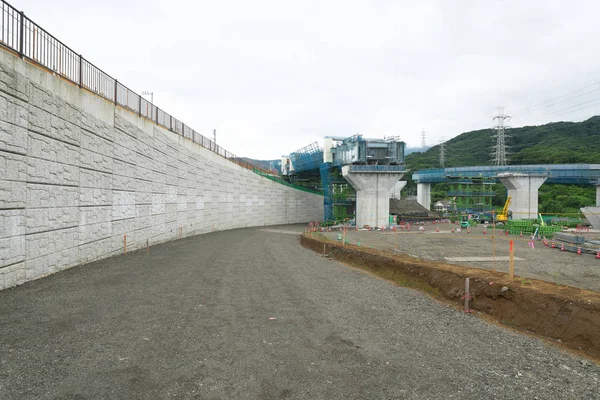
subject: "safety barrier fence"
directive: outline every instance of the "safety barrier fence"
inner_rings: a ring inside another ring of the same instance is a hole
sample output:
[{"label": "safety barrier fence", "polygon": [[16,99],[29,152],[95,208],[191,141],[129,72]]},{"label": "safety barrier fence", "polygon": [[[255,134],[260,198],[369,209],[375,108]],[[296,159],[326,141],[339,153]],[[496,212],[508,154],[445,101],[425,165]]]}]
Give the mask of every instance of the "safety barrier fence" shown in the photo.
[{"label": "safety barrier fence", "polygon": [[266,178],[292,188],[310,193],[321,195],[323,195],[323,192],[315,190],[311,190],[311,189],[296,185],[290,183],[281,178],[282,177],[272,175],[261,170],[255,170],[254,172]]},{"label": "safety barrier fence", "polygon": [[145,99],[141,96],[96,66],[52,35],[4,0],[0,0],[0,46],[7,48],[17,53],[21,58],[43,67],[52,73],[70,82],[136,114],[140,117],[147,119],[162,127],[178,134],[223,157],[232,162],[250,170],[273,174],[274,172],[265,170],[226,150]]}]

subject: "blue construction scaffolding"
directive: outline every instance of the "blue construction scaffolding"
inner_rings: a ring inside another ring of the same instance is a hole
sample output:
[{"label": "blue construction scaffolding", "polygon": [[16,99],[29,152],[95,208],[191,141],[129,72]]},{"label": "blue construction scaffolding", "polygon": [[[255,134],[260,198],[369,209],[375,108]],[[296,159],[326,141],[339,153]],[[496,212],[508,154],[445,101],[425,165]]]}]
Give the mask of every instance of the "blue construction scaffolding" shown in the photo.
[{"label": "blue construction scaffolding", "polygon": [[341,166],[328,162],[321,164],[320,169],[321,180],[324,197],[324,222],[332,224],[346,222],[354,219],[356,196],[355,190],[343,177],[341,171]]},{"label": "blue construction scaffolding", "polygon": [[318,143],[314,142],[294,152],[289,155],[293,168],[296,173],[306,171],[316,170],[318,171],[323,160],[323,149],[319,147]]},{"label": "blue construction scaffolding", "polygon": [[328,162],[320,164],[320,172],[323,192],[324,198],[324,219],[325,221],[333,219],[333,190],[332,177],[330,172],[332,164]]}]

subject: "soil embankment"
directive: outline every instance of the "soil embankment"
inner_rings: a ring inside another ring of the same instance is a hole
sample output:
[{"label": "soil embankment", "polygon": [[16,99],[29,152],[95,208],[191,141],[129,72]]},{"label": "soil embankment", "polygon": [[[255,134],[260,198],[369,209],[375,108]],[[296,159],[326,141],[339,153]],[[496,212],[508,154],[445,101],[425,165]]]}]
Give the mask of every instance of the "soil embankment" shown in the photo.
[{"label": "soil embankment", "polygon": [[508,274],[423,260],[379,250],[338,243],[324,238],[311,237],[309,233],[300,237],[301,244],[305,247],[352,266],[360,268],[402,285],[418,289],[460,305],[464,300],[465,278],[470,278],[471,309],[486,314],[503,324],[561,342],[565,346],[575,350],[579,350],[596,359],[600,358],[600,293],[538,280],[516,277],[513,282],[509,281]]}]

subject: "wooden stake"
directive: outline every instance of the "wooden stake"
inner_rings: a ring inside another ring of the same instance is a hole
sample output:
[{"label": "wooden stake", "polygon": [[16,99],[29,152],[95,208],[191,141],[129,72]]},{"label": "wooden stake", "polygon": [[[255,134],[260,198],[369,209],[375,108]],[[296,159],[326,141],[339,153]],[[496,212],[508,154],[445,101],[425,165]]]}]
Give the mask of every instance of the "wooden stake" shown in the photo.
[{"label": "wooden stake", "polygon": [[497,225],[493,224],[492,242],[493,258],[493,271],[496,272],[496,243],[495,239],[496,235],[496,226]]},{"label": "wooden stake", "polygon": [[465,278],[465,291],[464,295],[465,301],[465,312],[469,312],[470,289],[470,278]]},{"label": "wooden stake", "polygon": [[513,240],[510,240],[509,260],[509,280],[512,282],[514,278],[514,244]]}]

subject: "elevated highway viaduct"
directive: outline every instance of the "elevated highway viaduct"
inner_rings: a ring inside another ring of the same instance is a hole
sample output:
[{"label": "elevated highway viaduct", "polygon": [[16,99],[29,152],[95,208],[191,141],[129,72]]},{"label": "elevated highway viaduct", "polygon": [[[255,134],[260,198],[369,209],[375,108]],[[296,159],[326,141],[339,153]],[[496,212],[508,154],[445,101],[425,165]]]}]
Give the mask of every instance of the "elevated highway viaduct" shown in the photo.
[{"label": "elevated highway viaduct", "polygon": [[463,178],[468,179],[473,177],[484,178],[494,178],[498,181],[503,183],[512,199],[509,209],[517,218],[536,218],[538,213],[538,189],[543,183],[556,184],[568,184],[591,185],[596,186],[596,207],[600,207],[600,164],[544,164],[540,165],[481,166],[461,167],[454,168],[436,169],[417,171],[412,174],[412,178],[417,184],[417,201],[429,210],[431,203],[431,184],[452,182]]}]

